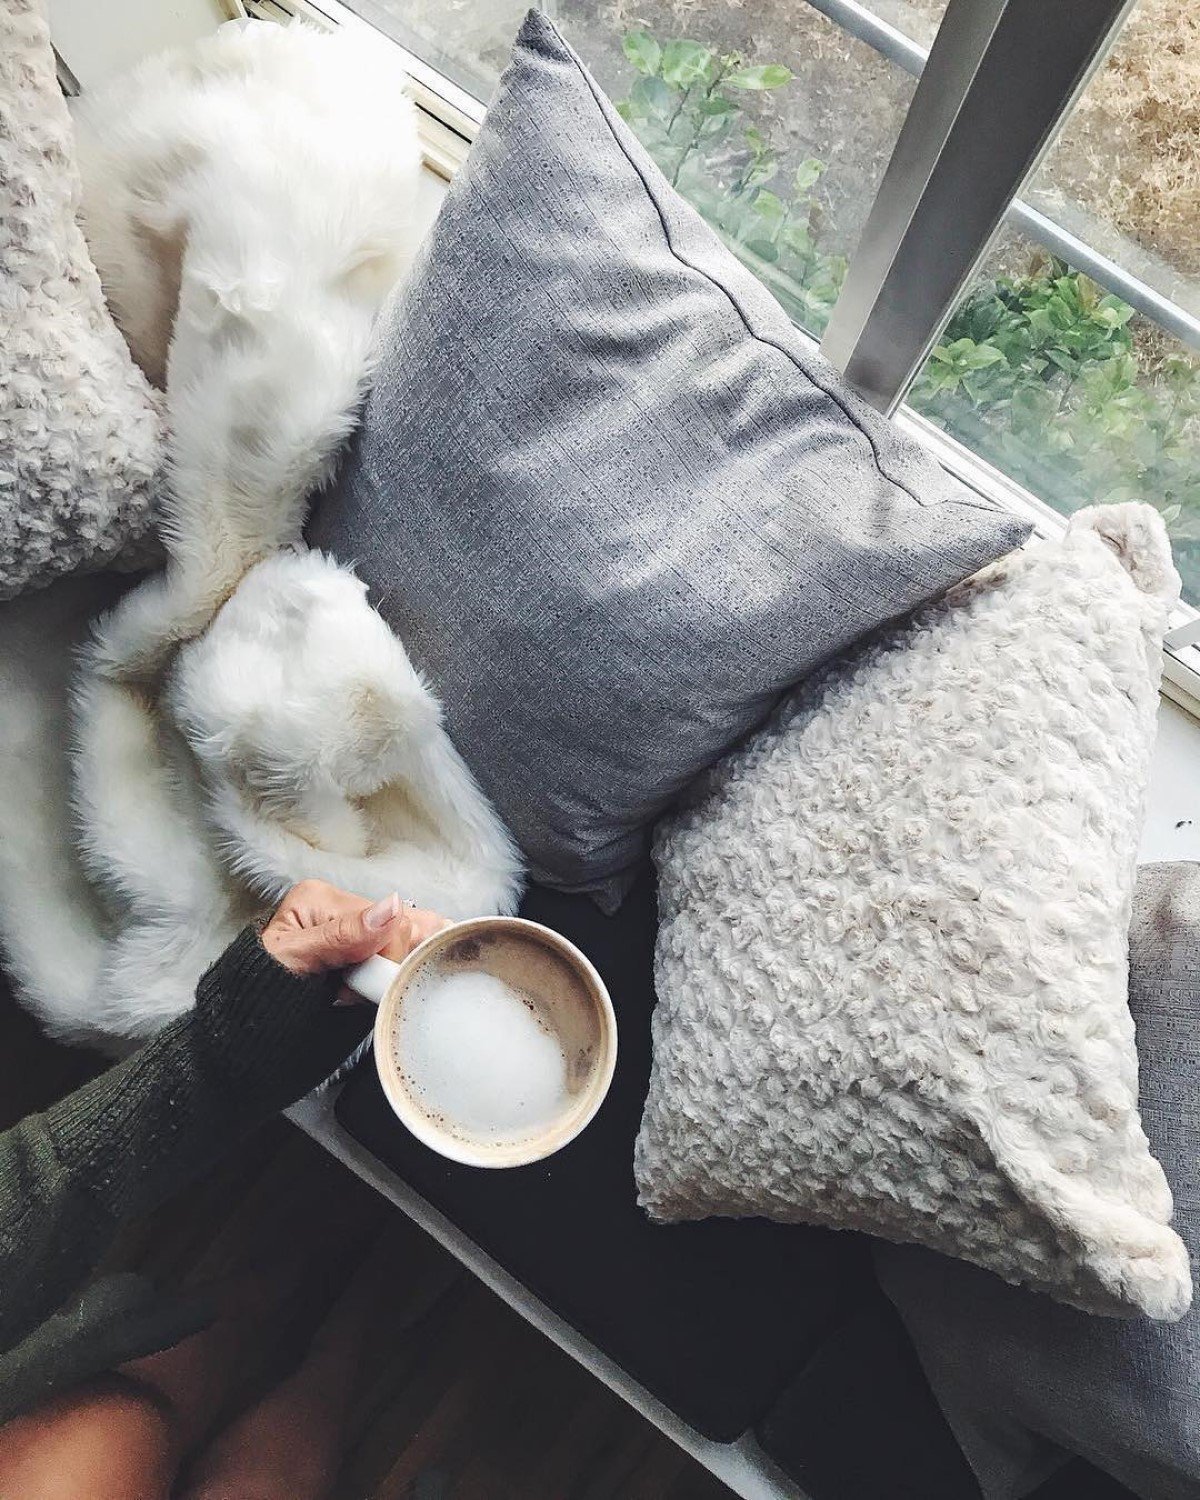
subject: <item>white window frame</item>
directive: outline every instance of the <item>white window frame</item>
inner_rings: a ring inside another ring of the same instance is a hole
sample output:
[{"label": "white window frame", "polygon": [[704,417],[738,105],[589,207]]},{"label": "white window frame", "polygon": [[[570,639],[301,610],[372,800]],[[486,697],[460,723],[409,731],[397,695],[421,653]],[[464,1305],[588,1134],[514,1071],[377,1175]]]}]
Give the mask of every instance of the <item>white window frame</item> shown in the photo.
[{"label": "white window frame", "polygon": [[[1005,218],[1186,342],[1200,348],[1200,319],[1159,290],[1105,257],[1017,196],[1121,27],[1134,0],[1071,0],[1072,26],[1057,34],[1053,58],[1046,61],[1044,98],[1025,99],[1020,118],[989,132],[989,148],[972,159],[970,176],[963,176],[962,131],[978,130],[979,111],[1004,108],[1003,90],[996,87],[1019,47],[1024,70],[1039,68],[1039,50],[1029,37],[1051,0],[951,0],[932,49],[923,49],[856,0],[804,0],[920,80],[820,349],[864,395],[931,451],[942,466],[978,493],[1029,520],[1040,537],[1061,534],[1066,518],[900,402]],[[345,26],[396,46],[411,78],[426,166],[447,180],[454,177],[483,121],[485,105],[420,58],[336,0],[224,0],[230,15],[282,20],[297,16],[324,27]],[[1200,611],[1182,603],[1171,620],[1164,652],[1163,694],[1200,720]],[[969,227],[954,244],[946,244],[946,205],[970,196],[978,202]],[[936,283],[914,271],[936,258],[942,270]],[[937,225],[936,257],[925,250]]]}]

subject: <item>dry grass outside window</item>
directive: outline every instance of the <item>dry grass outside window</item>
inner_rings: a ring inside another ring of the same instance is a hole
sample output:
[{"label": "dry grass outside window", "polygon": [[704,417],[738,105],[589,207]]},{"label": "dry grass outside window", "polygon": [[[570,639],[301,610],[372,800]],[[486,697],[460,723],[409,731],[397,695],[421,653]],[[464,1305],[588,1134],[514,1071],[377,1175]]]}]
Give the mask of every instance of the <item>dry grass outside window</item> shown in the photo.
[{"label": "dry grass outside window", "polygon": [[1043,178],[1187,275],[1200,275],[1200,4],[1195,0],[1140,0],[1107,62],[1091,83],[1043,169]]}]

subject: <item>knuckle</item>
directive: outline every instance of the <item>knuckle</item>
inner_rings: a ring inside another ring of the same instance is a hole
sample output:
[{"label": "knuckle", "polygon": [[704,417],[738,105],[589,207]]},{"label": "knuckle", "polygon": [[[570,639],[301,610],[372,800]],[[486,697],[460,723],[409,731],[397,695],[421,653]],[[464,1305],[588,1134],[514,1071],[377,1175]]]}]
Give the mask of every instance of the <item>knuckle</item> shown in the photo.
[{"label": "knuckle", "polygon": [[345,946],[360,940],[363,935],[363,926],[360,913],[342,913],[330,927],[335,940],[339,946]]}]

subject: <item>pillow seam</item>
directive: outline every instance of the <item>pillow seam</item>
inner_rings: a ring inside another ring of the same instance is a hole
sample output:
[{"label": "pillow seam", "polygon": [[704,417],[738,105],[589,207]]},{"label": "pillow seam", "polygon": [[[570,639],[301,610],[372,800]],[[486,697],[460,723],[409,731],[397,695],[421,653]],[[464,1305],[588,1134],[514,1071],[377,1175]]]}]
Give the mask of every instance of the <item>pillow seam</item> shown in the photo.
[{"label": "pillow seam", "polygon": [[[658,217],[667,248],[675,260],[710,283],[727,299],[751,339],[780,353],[800,373],[835,404],[868,444],[877,470],[883,479],[908,495],[918,505],[924,507],[928,505],[911,487],[888,470],[883,461],[873,435],[860,423],[838,392],[801,365],[787,349],[756,331],[734,293],[712,273],[689,260],[678,250],[673,240],[665,211],[644,172],[621,140],[608,116],[605,98],[573,50],[564,41],[564,49],[599,107],[602,118],[615,144],[637,176]],[[964,495],[937,504],[954,504],[995,514],[995,507]]]}]

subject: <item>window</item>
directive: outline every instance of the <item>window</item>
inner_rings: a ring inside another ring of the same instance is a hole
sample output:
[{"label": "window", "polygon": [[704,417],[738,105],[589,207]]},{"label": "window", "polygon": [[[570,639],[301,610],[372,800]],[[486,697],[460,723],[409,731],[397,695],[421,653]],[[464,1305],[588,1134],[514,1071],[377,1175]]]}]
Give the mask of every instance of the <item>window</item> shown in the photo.
[{"label": "window", "polygon": [[[1024,0],[544,0],[665,172],[868,397],[889,410],[899,402],[982,461],[968,466],[982,486],[1004,490],[996,470],[1059,513],[1101,500],[1148,499],[1165,515],[1190,601],[1200,604],[1200,98],[1200,0],[1094,0],[1064,7]],[[527,6],[522,0],[265,0],[257,3],[349,11],[385,31],[469,96],[488,98]],[[1179,679],[1199,698],[1200,627],[1189,613],[1172,636]]]},{"label": "window", "polygon": [[1018,234],[1007,234],[965,296],[907,397],[913,408],[1055,508],[1067,512],[1092,503],[1141,499],[1156,504],[1167,524],[1188,599],[1200,604],[1200,361],[1194,351],[1084,273]]},{"label": "window", "polygon": [[379,28],[468,93],[486,102],[506,61],[514,38],[530,5],[524,0],[353,0],[346,8]]},{"label": "window", "polygon": [[[609,0],[563,0],[549,9],[670,179],[773,290],[795,320],[817,335],[823,330],[915,87],[915,78],[803,0],[785,0],[752,6],[613,3]],[[490,94],[526,8],[524,0],[350,0],[350,8],[482,99]],[[905,10],[915,34],[932,34],[944,0],[927,0],[918,10],[877,0],[881,9]]]},{"label": "window", "polygon": [[[1188,599],[1200,605],[1200,148],[1196,78],[1200,63],[1200,7],[1171,0],[1141,0],[1021,199],[1030,212],[1009,215],[1002,233],[907,396],[914,408],[1054,507],[1065,512],[1095,502],[1143,499],[1155,504],[1167,522]],[[1029,236],[1039,215],[1097,255],[1102,267],[1088,272],[1059,240],[1057,252]]]}]

